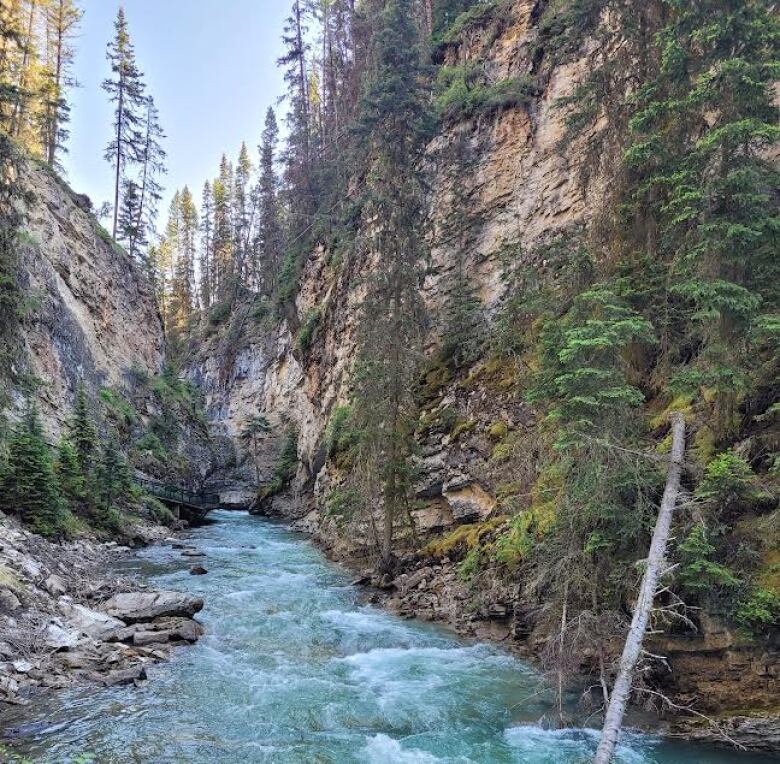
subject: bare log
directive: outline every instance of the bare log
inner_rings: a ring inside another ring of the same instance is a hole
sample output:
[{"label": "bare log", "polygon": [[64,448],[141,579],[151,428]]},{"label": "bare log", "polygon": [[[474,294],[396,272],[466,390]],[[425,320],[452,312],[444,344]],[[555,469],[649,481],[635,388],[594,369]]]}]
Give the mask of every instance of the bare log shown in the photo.
[{"label": "bare log", "polygon": [[679,491],[685,447],[685,426],[682,414],[676,411],[672,416],[672,448],[666,483],[656,523],[641,585],[631,624],[624,647],[616,680],[611,695],[594,764],[609,764],[613,756],[631,689],[634,669],[641,652],[643,641],[652,609],[659,578],[664,568],[664,560],[674,511]]}]

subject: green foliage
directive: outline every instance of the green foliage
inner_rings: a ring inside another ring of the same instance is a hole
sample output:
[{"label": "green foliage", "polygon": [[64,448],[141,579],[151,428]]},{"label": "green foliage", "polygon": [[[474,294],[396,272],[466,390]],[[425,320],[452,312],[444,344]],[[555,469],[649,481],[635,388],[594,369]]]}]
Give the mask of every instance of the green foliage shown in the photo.
[{"label": "green foliage", "polygon": [[512,78],[489,84],[484,81],[484,75],[480,68],[467,66],[444,66],[439,71],[436,86],[435,107],[440,116],[447,121],[453,121],[470,118],[479,115],[487,115],[531,102],[540,92],[539,86],[532,78],[525,76]]},{"label": "green foliage", "polygon": [[653,342],[652,325],[606,287],[598,285],[578,295],[567,314],[560,319],[551,319],[545,322],[540,335],[541,366],[528,400],[546,405],[547,421],[558,428],[557,449],[580,443],[587,436],[607,437],[624,435],[630,419],[627,412],[643,403],[643,394],[627,381],[624,353],[633,342]]},{"label": "green foliage", "polygon": [[457,566],[457,574],[459,579],[465,583],[471,583],[479,572],[481,568],[483,559],[483,551],[481,547],[477,546],[468,551],[466,555]]},{"label": "green foliage", "polygon": [[450,43],[456,41],[467,28],[483,24],[486,20],[497,16],[506,5],[505,0],[436,0],[434,7],[434,25],[433,36],[434,42],[443,43]]},{"label": "green foliage", "polygon": [[131,475],[127,464],[114,441],[110,439],[104,443],[96,474],[97,502],[93,508],[93,520],[98,527],[117,534],[122,530],[124,523],[117,506],[125,505],[133,498],[133,487]]},{"label": "green foliage", "polygon": [[780,625],[780,593],[761,587],[754,587],[740,603],[735,615],[735,620],[748,632],[755,635],[767,634],[778,629]]},{"label": "green foliage", "polygon": [[295,476],[299,462],[298,455],[298,432],[294,429],[290,429],[286,436],[284,444],[270,481],[261,487],[258,496],[261,500],[269,498],[285,490]]},{"label": "green foliage", "polygon": [[67,437],[63,436],[59,441],[55,464],[55,471],[60,495],[72,513],[79,513],[87,499],[88,476],[83,471],[76,449]]},{"label": "green foliage", "polygon": [[353,420],[353,408],[348,405],[335,407],[326,427],[324,443],[329,457],[334,457],[339,454],[346,454],[356,445],[359,435],[355,430]]},{"label": "green foliage", "polygon": [[300,352],[304,353],[308,351],[317,335],[322,319],[322,310],[319,306],[308,312],[303,321],[299,330],[296,344]]},{"label": "green foliage", "polygon": [[85,387],[82,382],[78,387],[73,411],[69,425],[69,438],[77,453],[78,458],[82,473],[86,477],[91,473],[95,460],[98,438]]},{"label": "green foliage", "polygon": [[231,303],[226,301],[215,304],[211,309],[208,316],[208,321],[211,326],[216,327],[225,323],[230,317],[232,309]]},{"label": "green foliage", "polygon": [[124,432],[129,432],[130,428],[138,422],[138,416],[133,405],[118,392],[110,388],[103,387],[100,391],[99,396],[104,408],[104,414],[109,422]]},{"label": "green foliage", "polygon": [[705,501],[720,517],[732,515],[740,509],[756,501],[760,495],[756,476],[749,464],[740,456],[730,451],[719,454],[706,465],[704,478],[697,487],[696,496]]},{"label": "green foliage", "polygon": [[8,455],[0,481],[0,508],[10,514],[17,514],[35,532],[45,536],[54,536],[60,533],[64,508],[58,495],[56,478],[49,449],[43,438],[38,412],[34,405],[29,405],[23,417],[13,428],[8,445]]},{"label": "green foliage", "polygon": [[706,527],[700,523],[693,528],[682,543],[678,546],[681,560],[681,564],[679,576],[683,585],[687,590],[699,595],[703,595],[725,589],[732,589],[741,585],[741,581],[732,570],[712,559],[717,550],[709,541]]}]

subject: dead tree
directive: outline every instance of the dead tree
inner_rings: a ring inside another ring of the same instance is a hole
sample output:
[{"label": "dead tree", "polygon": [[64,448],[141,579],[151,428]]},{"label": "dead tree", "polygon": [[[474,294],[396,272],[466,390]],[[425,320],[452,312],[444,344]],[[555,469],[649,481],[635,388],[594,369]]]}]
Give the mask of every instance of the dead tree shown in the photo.
[{"label": "dead tree", "polygon": [[672,416],[672,441],[671,458],[664,492],[631,625],[625,643],[616,680],[611,695],[598,748],[594,760],[594,764],[609,764],[613,756],[631,689],[634,670],[642,649],[642,645],[660,577],[662,573],[673,514],[679,491],[685,447],[685,426],[682,414],[675,412]]}]

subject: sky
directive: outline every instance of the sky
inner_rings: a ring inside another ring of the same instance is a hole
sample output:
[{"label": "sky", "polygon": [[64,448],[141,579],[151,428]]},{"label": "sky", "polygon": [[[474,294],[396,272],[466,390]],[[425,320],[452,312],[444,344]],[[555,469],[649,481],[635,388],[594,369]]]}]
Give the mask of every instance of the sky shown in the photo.
[{"label": "sky", "polygon": [[[244,139],[255,162],[265,113],[285,91],[281,73],[274,64],[281,52],[281,32],[288,9],[288,0],[123,0],[138,65],[158,107],[166,139],[168,174],[163,180],[166,190],[157,227],[163,225],[169,200],[175,189],[188,185],[198,201],[204,181],[215,177],[223,151],[234,160]],[[70,93],[72,113],[68,153],[63,162],[69,182],[75,191],[89,195],[95,207],[112,198],[112,171],[102,156],[110,137],[112,113],[101,83],[110,73],[105,54],[120,0],[79,0],[84,13],[76,43],[74,74],[81,86]]]}]

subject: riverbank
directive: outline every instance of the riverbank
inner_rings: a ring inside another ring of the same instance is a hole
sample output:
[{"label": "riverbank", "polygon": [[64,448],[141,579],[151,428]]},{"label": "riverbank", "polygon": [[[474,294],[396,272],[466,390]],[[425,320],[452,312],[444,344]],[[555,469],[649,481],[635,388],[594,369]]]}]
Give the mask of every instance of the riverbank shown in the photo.
[{"label": "riverbank", "polygon": [[[780,752],[780,677],[775,670],[780,661],[780,645],[757,646],[709,616],[698,634],[674,637],[661,633],[648,636],[647,649],[653,654],[666,656],[645,678],[658,694],[642,709],[643,729],[675,738],[774,754]],[[363,587],[365,600],[403,618],[444,624],[458,634],[471,639],[499,644],[510,653],[541,667],[551,635],[540,608],[522,599],[520,583],[506,578],[498,569],[488,567],[471,574],[464,570],[457,544],[453,544],[451,556],[445,549],[408,550],[397,559],[394,575],[378,575],[368,560],[340,537],[323,534],[316,510],[300,518],[285,518],[292,529],[309,535],[329,559],[353,571],[355,583]],[[573,660],[581,667],[583,687],[596,682],[592,674],[597,657],[584,651]],[[619,655],[621,645],[613,646]]]},{"label": "riverbank", "polygon": [[[110,685],[142,682],[149,665],[167,659],[175,645],[194,643],[202,634],[202,627],[192,618],[203,606],[203,599],[179,593],[153,590],[134,580],[111,575],[109,571],[134,551],[132,546],[86,538],[56,544],[28,531],[13,519],[0,514],[0,707],[26,703],[25,696],[34,688],[62,689],[82,682]],[[135,548],[164,540],[172,531],[162,526],[137,525],[128,540]]]}]

